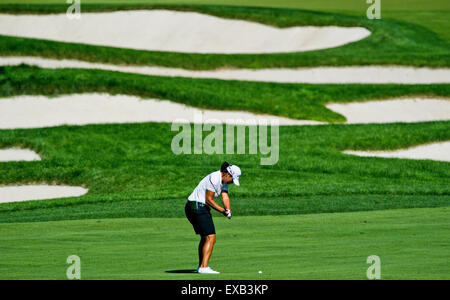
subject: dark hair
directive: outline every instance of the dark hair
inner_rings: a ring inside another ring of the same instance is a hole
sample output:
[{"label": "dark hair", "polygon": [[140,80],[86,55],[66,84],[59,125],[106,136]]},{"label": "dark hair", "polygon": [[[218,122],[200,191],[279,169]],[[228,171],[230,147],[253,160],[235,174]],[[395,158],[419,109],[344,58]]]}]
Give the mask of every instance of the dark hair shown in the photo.
[{"label": "dark hair", "polygon": [[231,165],[227,162],[224,162],[221,166],[221,172],[226,173],[228,173],[227,168],[227,167]]}]

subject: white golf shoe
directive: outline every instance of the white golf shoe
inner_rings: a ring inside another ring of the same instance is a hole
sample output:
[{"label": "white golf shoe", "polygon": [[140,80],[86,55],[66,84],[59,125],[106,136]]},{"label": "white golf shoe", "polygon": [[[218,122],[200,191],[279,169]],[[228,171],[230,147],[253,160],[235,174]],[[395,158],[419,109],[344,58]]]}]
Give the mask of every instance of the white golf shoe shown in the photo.
[{"label": "white golf shoe", "polygon": [[220,274],[220,272],[212,270],[210,267],[205,267],[207,268],[198,268],[198,273],[203,274]]}]

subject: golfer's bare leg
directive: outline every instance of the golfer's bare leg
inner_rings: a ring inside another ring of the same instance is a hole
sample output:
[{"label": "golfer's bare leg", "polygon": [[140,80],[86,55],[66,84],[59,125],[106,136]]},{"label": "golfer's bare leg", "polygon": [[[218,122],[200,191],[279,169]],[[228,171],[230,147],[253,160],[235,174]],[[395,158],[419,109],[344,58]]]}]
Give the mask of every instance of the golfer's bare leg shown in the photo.
[{"label": "golfer's bare leg", "polygon": [[198,266],[201,266],[203,259],[203,248],[206,241],[206,237],[201,237],[201,238],[198,248],[199,263]]},{"label": "golfer's bare leg", "polygon": [[205,242],[203,248],[203,257],[202,262],[200,266],[201,268],[205,268],[208,267],[210,257],[211,257],[214,245],[216,241],[216,236],[217,235],[213,234],[205,237]]}]

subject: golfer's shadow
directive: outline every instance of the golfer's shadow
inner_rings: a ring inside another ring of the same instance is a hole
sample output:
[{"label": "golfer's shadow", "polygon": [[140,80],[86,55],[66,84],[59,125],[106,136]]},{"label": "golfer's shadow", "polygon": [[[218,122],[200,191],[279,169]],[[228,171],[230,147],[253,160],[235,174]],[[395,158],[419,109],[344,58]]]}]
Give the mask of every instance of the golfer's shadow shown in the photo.
[{"label": "golfer's shadow", "polygon": [[184,274],[197,273],[197,270],[190,269],[186,269],[184,270],[171,270],[165,271],[166,273],[179,274]]}]

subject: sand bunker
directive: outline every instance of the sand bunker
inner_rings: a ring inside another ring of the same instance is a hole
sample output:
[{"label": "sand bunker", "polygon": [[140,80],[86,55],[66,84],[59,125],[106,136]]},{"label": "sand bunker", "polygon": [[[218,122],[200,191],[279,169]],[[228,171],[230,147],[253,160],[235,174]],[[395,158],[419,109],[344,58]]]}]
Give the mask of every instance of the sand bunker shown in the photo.
[{"label": "sand bunker", "polygon": [[[182,120],[193,123],[202,123],[219,122],[229,124],[238,124],[242,120],[276,120],[281,125],[317,125],[326,123],[307,120],[298,120],[268,115],[263,115],[240,111],[225,111],[200,109],[165,100],[143,99],[133,96],[101,94],[75,94],[49,98],[42,96],[22,96],[0,99],[0,129],[36,128],[66,125],[79,125],[113,123],[172,122]],[[450,101],[435,99],[403,99],[399,100],[392,100],[342,104],[328,104],[327,107],[345,116],[350,124],[435,121],[440,120],[450,120]]]},{"label": "sand bunker", "polygon": [[[106,94],[75,94],[50,99],[44,96],[20,96],[12,98],[0,99],[0,129],[29,128],[35,128],[65,125],[78,125],[112,123],[167,122],[171,123],[182,118],[188,122],[200,123],[210,120],[217,120],[224,123],[233,124],[240,120],[277,120],[280,125],[311,125],[322,124],[318,122],[295,120],[267,115],[259,115],[247,112],[203,110],[168,101],[148,99],[144,100],[137,97],[120,95],[114,96]],[[197,120],[195,116],[200,116],[202,120]]]},{"label": "sand bunker", "polygon": [[382,123],[407,122],[422,122],[429,121],[450,120],[450,101],[439,99],[401,99],[352,103],[340,104],[342,103],[327,104],[326,107],[346,117],[347,119],[347,124]]},{"label": "sand bunker", "polygon": [[[200,109],[169,101],[149,99],[144,100],[137,97],[120,95],[114,96],[106,94],[74,94],[50,99],[44,96],[21,96],[10,98],[0,99],[0,129],[35,128],[65,125],[79,125],[112,123],[173,122],[180,119],[196,123],[212,120],[234,125],[240,120],[277,120],[280,125],[317,125],[325,123],[306,120],[295,120],[287,118],[236,111],[224,111]],[[345,116],[349,124],[411,122],[450,120],[450,101],[437,99],[402,99],[398,100],[377,101],[358,103],[336,104],[327,104],[328,108]],[[198,116],[202,117],[198,121]]]},{"label": "sand bunker", "polygon": [[196,71],[172,68],[137,66],[120,66],[87,62],[74,60],[65,60],[49,59],[37,57],[0,57],[0,65],[18,65],[23,63],[38,66],[44,68],[74,68],[97,69],[149,75],[163,76],[174,77],[172,76],[198,78],[208,78],[226,80],[258,81],[267,82],[294,83],[370,83],[381,84],[385,83],[414,84],[450,83],[450,69],[440,69],[401,67],[374,66],[360,67],[329,67],[286,69],[262,69],[258,70],[240,69],[232,69],[208,71]]},{"label": "sand bunker", "polygon": [[78,197],[86,194],[88,190],[80,187],[62,186],[33,185],[32,185],[28,186],[14,186],[0,187],[0,203],[14,202],[34,200],[54,199],[59,198]]},{"label": "sand bunker", "polygon": [[365,157],[374,157],[397,158],[409,159],[422,160],[433,160],[450,162],[450,142],[445,142],[441,143],[436,143],[427,145],[423,145],[406,149],[399,150],[393,151],[346,151],[343,153]]},{"label": "sand bunker", "polygon": [[14,36],[107,46],[145,50],[197,53],[265,53],[296,52],[330,48],[336,47],[360,40],[370,35],[370,31],[360,27],[340,27],[332,26],[316,27],[310,26],[281,29],[248,21],[225,19],[203,14],[191,12],[180,12],[164,10],[139,10],[96,13],[82,13],[80,20],[71,20],[64,14],[38,15],[14,15],[0,14],[0,34]]},{"label": "sand bunker", "polygon": [[13,148],[11,149],[0,149],[0,162],[21,161],[40,161],[41,159],[39,155],[35,152],[31,150],[25,149],[21,149]]}]

